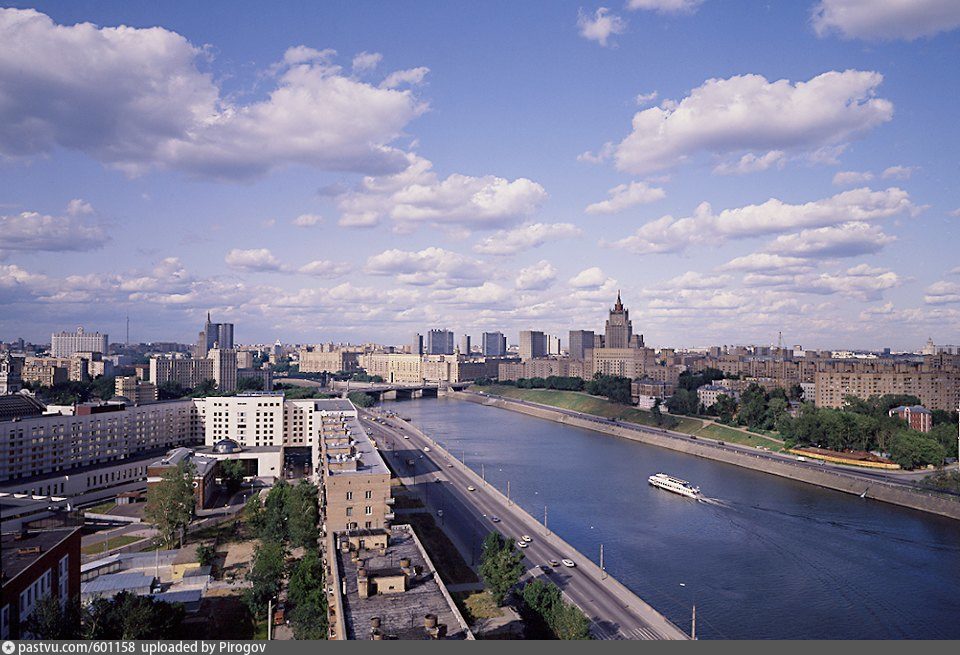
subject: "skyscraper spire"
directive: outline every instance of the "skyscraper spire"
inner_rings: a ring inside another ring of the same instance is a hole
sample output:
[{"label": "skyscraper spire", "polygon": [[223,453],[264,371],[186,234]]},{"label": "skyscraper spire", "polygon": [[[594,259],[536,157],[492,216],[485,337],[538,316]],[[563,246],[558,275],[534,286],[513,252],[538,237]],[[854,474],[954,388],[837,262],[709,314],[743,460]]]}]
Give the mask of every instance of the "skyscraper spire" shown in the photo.
[{"label": "skyscraper spire", "polygon": [[615,311],[619,312],[623,311],[623,307],[621,299],[621,295],[620,290],[618,290],[618,294],[616,302],[614,309]]}]

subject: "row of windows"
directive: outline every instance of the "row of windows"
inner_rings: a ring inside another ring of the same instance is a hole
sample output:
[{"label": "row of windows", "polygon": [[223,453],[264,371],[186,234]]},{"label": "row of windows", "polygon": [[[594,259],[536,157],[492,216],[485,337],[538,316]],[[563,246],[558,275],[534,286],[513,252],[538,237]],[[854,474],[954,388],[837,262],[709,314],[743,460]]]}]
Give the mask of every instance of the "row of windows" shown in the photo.
[{"label": "row of windows", "polygon": [[[364,514],[368,516],[373,515],[372,506],[364,506]],[[346,516],[353,516],[353,507],[347,507],[345,511]]]},{"label": "row of windows", "polygon": [[[372,499],[372,493],[371,489],[364,492],[364,499]],[[346,500],[353,500],[353,491],[346,491]]]}]

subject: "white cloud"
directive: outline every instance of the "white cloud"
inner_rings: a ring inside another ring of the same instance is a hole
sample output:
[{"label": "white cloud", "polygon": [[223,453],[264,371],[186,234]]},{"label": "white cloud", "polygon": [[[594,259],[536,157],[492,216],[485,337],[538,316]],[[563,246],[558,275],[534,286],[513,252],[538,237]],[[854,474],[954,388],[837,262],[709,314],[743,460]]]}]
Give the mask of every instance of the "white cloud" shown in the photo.
[{"label": "white cloud", "polygon": [[310,227],[315,226],[323,222],[323,217],[315,214],[302,214],[292,221],[293,225],[300,227]]},{"label": "white cloud", "polygon": [[821,0],[813,9],[812,21],[815,31],[821,37],[835,32],[846,39],[862,39],[871,41],[900,39],[911,41],[918,38],[952,30],[960,26],[960,4],[954,0]]},{"label": "white cloud", "polygon": [[719,267],[719,270],[753,272],[775,272],[791,274],[808,270],[811,266],[810,262],[802,258],[796,257],[787,257],[780,255],[765,253],[752,253],[745,256],[738,257]]},{"label": "white cloud", "polygon": [[225,262],[233,269],[252,272],[281,271],[283,268],[280,262],[272,253],[269,249],[263,248],[258,249],[231,249],[225,258]]},{"label": "white cloud", "polygon": [[899,286],[903,281],[894,271],[862,264],[837,274],[823,273],[808,280],[800,281],[797,290],[802,292],[828,294],[839,294],[868,301],[881,299],[883,291]]},{"label": "white cloud", "polygon": [[705,0],[628,0],[626,7],[630,10],[651,10],[662,14],[673,13],[681,14],[684,13],[694,13]]},{"label": "white cloud", "polygon": [[298,273],[324,278],[331,278],[340,276],[346,274],[350,269],[350,265],[346,263],[326,260],[314,260],[298,268]]},{"label": "white cloud", "polygon": [[668,280],[659,285],[659,288],[668,291],[679,289],[694,289],[705,290],[719,289],[725,287],[730,281],[730,276],[713,274],[709,275],[704,274],[694,271],[688,271],[683,274]]},{"label": "white cloud", "polygon": [[639,106],[643,106],[651,103],[657,99],[659,95],[658,91],[654,90],[654,91],[644,94],[638,94],[635,98],[635,103]]},{"label": "white cloud", "polygon": [[515,287],[520,290],[543,290],[550,286],[557,276],[557,271],[548,260],[541,260],[537,264],[521,269],[515,281]]},{"label": "white cloud", "polygon": [[362,52],[356,55],[355,55],[352,61],[352,68],[354,71],[359,73],[369,71],[375,69],[383,59],[382,53],[374,53]]},{"label": "white cloud", "polygon": [[861,222],[851,222],[839,225],[807,230],[796,233],[779,236],[764,249],[769,252],[789,256],[809,258],[826,258],[851,257],[879,252],[886,245],[895,241],[895,237],[885,235],[879,227]]},{"label": "white cloud", "polygon": [[742,156],[736,162],[722,162],[713,168],[714,173],[726,175],[738,175],[766,170],[774,166],[782,168],[785,162],[785,152],[778,150],[774,150],[761,155],[756,155],[752,153],[747,153]]},{"label": "white cloud", "polygon": [[347,226],[376,226],[384,215],[390,217],[400,229],[409,230],[421,224],[456,225],[480,229],[498,228],[534,213],[548,196],[542,186],[526,178],[521,178],[511,181],[491,175],[476,177],[454,173],[441,180],[432,169],[432,162],[413,154],[408,156],[408,167],[397,174],[380,177],[365,177],[357,189],[342,194],[336,199],[342,214],[339,224]]},{"label": "white cloud", "polygon": [[849,190],[828,198],[797,205],[788,204],[773,198],[761,204],[723,210],[715,215],[709,203],[700,203],[692,216],[680,218],[667,215],[643,225],[632,235],[611,244],[637,254],[679,252],[692,245],[718,244],[728,239],[739,239],[787,232],[798,229],[825,227],[850,222],[874,221],[918,210],[905,191],[892,187],[882,191],[873,191],[867,188]]},{"label": "white cloud", "polygon": [[599,7],[592,18],[581,9],[578,13],[577,25],[581,36],[589,40],[596,41],[602,46],[606,47],[611,36],[621,34],[627,29],[627,22],[615,14],[611,14],[607,7]]},{"label": "white cloud", "polygon": [[73,216],[88,215],[94,213],[92,205],[87,201],[80,199],[72,199],[67,206],[67,214]]},{"label": "white cloud", "polygon": [[393,275],[398,282],[414,286],[430,286],[440,288],[473,287],[482,285],[486,281],[483,267],[480,262],[451,251],[435,247],[429,247],[419,251],[406,251],[398,249],[390,249],[368,258],[365,267],[366,272],[373,275]]},{"label": "white cloud", "polygon": [[587,289],[600,287],[610,280],[599,267],[592,267],[583,270],[569,280],[569,284],[573,287],[579,289]]},{"label": "white cloud", "polygon": [[910,178],[915,171],[917,167],[912,167],[897,165],[886,168],[881,175],[883,179],[892,179],[905,180]]},{"label": "white cloud", "polygon": [[500,255],[511,255],[538,247],[548,242],[582,235],[582,230],[570,223],[532,223],[523,225],[507,230],[500,230],[485,238],[473,247],[474,251],[485,254]]},{"label": "white cloud", "polygon": [[874,174],[871,172],[845,171],[839,171],[833,176],[832,183],[836,186],[854,186],[866,183],[874,178]]},{"label": "white cloud", "polygon": [[380,87],[384,89],[395,89],[401,86],[407,85],[412,86],[418,86],[422,84],[425,77],[429,73],[430,69],[426,67],[416,67],[416,68],[392,72],[381,82]]},{"label": "white cloud", "polygon": [[604,147],[598,155],[581,155],[589,162],[611,153],[619,170],[640,175],[673,167],[699,153],[707,152],[722,156],[751,153],[761,160],[772,151],[813,154],[824,148],[841,147],[852,139],[890,120],[893,114],[893,103],[875,96],[883,77],[879,73],[853,70],[827,72],[805,82],[769,81],[761,75],[742,75],[729,78],[707,80],[679,102],[665,101],[660,106],[637,112],[633,117],[631,134],[617,145]]},{"label": "white cloud", "polygon": [[958,208],[949,212],[948,212],[950,216],[955,217],[960,217],[960,208]]},{"label": "white cloud", "polygon": [[944,281],[937,281],[928,287],[925,292],[924,298],[924,302],[929,305],[936,305],[960,303],[960,283]]},{"label": "white cloud", "polygon": [[633,206],[640,204],[648,204],[662,199],[667,196],[663,188],[652,187],[641,181],[636,181],[629,184],[621,184],[607,191],[611,198],[606,200],[591,204],[584,210],[590,214],[605,214],[616,213]]},{"label": "white cloud", "polygon": [[0,215],[0,249],[7,251],[86,251],[99,248],[109,241],[110,237],[102,227],[88,223],[77,216],[88,212],[82,209],[77,210],[76,201],[71,201],[67,216],[54,216],[41,214],[37,212],[24,212],[14,215]]},{"label": "white cloud", "polygon": [[153,168],[167,168],[216,179],[252,179],[284,165],[303,164],[326,170],[353,171],[381,174],[399,169],[405,164],[403,154],[389,145],[412,120],[426,111],[427,106],[408,91],[381,89],[341,75],[339,67],[330,63],[331,52],[300,46],[287,50],[283,63],[270,69],[276,76],[276,85],[263,100],[240,105],[221,93],[212,76],[197,67],[205,52],[177,33],[162,28],[98,27],[92,24],[57,25],[47,16],[34,10],[0,9],[0,154],[16,158],[47,153],[58,147],[80,151],[135,176]]}]

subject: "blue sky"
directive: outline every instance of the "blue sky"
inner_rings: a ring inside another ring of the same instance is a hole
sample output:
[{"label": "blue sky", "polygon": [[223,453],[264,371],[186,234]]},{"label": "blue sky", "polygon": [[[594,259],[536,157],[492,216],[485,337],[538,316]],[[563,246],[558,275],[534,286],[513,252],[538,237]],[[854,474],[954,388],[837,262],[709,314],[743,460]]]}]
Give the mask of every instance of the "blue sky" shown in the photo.
[{"label": "blue sky", "polygon": [[413,332],[444,326],[461,333],[539,329],[562,335],[572,328],[599,329],[618,288],[649,345],[685,347],[719,343],[771,343],[782,329],[785,341],[811,347],[919,347],[926,338],[955,343],[960,332],[960,204],[956,100],[960,66],[960,6],[950,0],[807,0],[787,3],[705,0],[630,0],[626,4],[409,2],[243,3],[12,3],[0,12],[0,339],[45,340],[51,331],[81,325],[120,336],[128,313],[134,340],[192,340],[206,311],[236,323],[240,342],[408,341]]}]

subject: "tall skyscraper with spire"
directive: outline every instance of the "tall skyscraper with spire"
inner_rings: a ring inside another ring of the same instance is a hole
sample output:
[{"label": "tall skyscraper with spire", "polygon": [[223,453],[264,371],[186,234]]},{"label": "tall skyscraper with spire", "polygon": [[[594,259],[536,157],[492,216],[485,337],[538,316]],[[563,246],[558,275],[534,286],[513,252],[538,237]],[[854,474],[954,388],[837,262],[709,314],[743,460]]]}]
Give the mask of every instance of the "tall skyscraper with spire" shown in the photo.
[{"label": "tall skyscraper with spire", "polygon": [[634,346],[634,341],[632,331],[632,324],[629,318],[629,312],[623,307],[619,290],[616,303],[610,313],[605,326],[605,340],[604,344],[606,348],[629,348]]},{"label": "tall skyscraper with spire", "polygon": [[210,313],[208,310],[205,326],[199,334],[196,356],[198,358],[206,358],[210,350],[219,345],[219,349],[234,349],[234,343],[233,337],[234,329],[234,324],[230,323],[212,323]]}]

